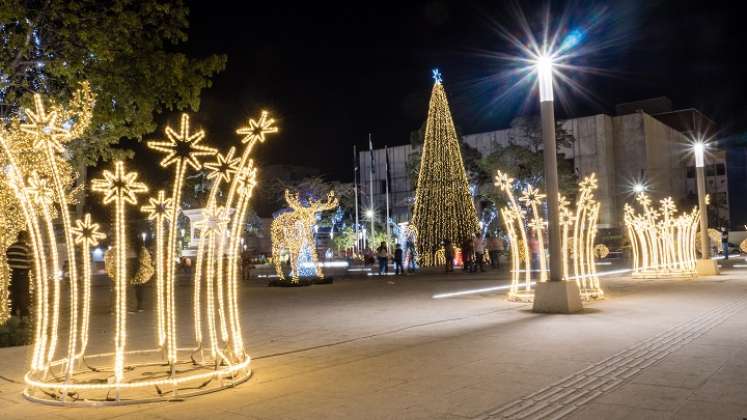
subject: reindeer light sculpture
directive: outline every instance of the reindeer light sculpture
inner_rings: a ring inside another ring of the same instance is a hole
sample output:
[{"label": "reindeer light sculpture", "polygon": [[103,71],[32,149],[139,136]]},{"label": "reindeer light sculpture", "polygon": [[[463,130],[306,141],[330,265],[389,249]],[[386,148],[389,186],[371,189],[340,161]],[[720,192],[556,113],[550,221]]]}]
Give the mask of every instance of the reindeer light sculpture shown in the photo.
[{"label": "reindeer light sculpture", "polygon": [[328,194],[326,202],[309,200],[306,206],[299,201],[298,194],[285,190],[285,199],[292,211],[284,213],[273,220],[271,227],[273,260],[277,274],[282,281],[286,279],[281,263],[281,255],[284,250],[289,254],[291,269],[291,282],[298,283],[299,277],[308,277],[310,273],[304,273],[304,268],[310,267],[312,275],[320,279],[325,277],[317,262],[317,256],[313,233],[313,227],[316,222],[316,213],[333,209],[338,206],[338,200],[335,196],[333,191]]}]

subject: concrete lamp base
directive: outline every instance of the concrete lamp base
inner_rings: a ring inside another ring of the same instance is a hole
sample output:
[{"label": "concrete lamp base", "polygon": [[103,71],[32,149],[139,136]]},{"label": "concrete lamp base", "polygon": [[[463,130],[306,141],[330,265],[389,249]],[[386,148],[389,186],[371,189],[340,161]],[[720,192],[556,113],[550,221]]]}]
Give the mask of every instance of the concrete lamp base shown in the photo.
[{"label": "concrete lamp base", "polygon": [[712,259],[697,259],[696,262],[696,272],[698,276],[706,276],[719,275],[719,271],[717,261]]},{"label": "concrete lamp base", "polygon": [[579,288],[575,281],[549,281],[545,282],[537,282],[534,295],[533,308],[533,312],[567,314],[579,312],[583,309]]}]

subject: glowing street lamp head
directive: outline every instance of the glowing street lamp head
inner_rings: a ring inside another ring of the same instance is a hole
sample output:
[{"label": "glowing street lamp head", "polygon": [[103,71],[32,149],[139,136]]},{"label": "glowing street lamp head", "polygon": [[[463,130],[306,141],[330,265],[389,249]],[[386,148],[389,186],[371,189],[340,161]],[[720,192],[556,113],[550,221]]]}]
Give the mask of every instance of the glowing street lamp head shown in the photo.
[{"label": "glowing street lamp head", "polygon": [[540,98],[540,102],[553,101],[553,61],[552,57],[546,54],[543,54],[536,58],[535,65],[538,75],[538,79]]},{"label": "glowing street lamp head", "polygon": [[374,214],[374,211],[371,209],[367,209],[365,213],[366,217],[370,219],[373,218]]},{"label": "glowing street lamp head", "polygon": [[704,155],[706,146],[704,142],[699,140],[692,144],[693,150],[695,155],[695,159],[696,167],[704,167]]},{"label": "glowing street lamp head", "polygon": [[633,191],[636,193],[642,193],[646,191],[646,187],[642,184],[640,183],[638,183],[633,186]]}]

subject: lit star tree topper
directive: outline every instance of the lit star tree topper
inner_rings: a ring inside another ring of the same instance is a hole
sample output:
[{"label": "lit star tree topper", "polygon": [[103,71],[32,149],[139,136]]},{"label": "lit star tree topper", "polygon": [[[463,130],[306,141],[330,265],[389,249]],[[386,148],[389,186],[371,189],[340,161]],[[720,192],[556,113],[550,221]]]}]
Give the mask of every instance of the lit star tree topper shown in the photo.
[{"label": "lit star tree topper", "polygon": [[[190,129],[190,120],[188,114],[182,114],[179,130],[176,131],[170,127],[165,127],[166,141],[151,141],[147,143],[149,148],[167,154],[161,161],[161,167],[175,166],[175,172],[171,200],[173,205],[171,209],[170,220],[176,221],[180,206],[183,183],[188,167],[198,171],[203,167],[199,159],[203,156],[211,156],[217,153],[216,149],[200,144],[205,137],[205,132],[201,130],[192,133]],[[175,375],[175,364],[177,360],[175,300],[174,294],[175,266],[175,259],[177,240],[177,234],[176,223],[172,222],[166,247],[165,308],[166,343],[168,360],[172,367],[172,376]]]},{"label": "lit star tree topper", "polygon": [[111,173],[108,169],[103,172],[103,179],[94,179],[92,183],[92,190],[104,194],[103,204],[115,203],[115,221],[114,225],[115,235],[115,305],[115,358],[114,369],[115,379],[118,383],[122,381],[124,368],[124,354],[126,342],[126,297],[127,275],[126,265],[127,253],[126,224],[125,210],[126,204],[137,205],[136,195],[147,192],[149,188],[143,183],[137,181],[138,174],[134,172],[126,173],[123,161],[117,161],[115,165],[115,171]]}]

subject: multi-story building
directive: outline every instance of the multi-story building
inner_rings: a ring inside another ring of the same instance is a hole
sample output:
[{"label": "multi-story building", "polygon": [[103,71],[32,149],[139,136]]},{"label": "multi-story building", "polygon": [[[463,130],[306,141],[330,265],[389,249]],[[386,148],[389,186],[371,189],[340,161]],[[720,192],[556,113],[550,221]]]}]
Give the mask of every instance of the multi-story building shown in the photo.
[{"label": "multi-story building", "polygon": [[[696,201],[692,155],[690,146],[695,124],[686,125],[682,121],[695,120],[712,122],[695,110],[672,111],[670,101],[664,97],[655,99],[618,105],[615,115],[600,114],[584,117],[568,119],[561,122],[563,128],[576,139],[571,147],[558,150],[567,159],[571,159],[578,175],[582,177],[592,173],[596,174],[599,186],[597,197],[602,203],[599,220],[600,228],[616,228],[622,225],[622,209],[625,203],[633,200],[633,184],[645,182],[652,197],[657,199],[672,196],[681,207],[688,207]],[[389,164],[392,175],[392,213],[397,221],[408,220],[414,185],[408,176],[407,163],[409,154],[418,151],[406,145],[389,148]],[[717,151],[710,153],[707,171],[707,188],[719,210],[713,212],[712,220],[728,218],[728,197],[725,154]],[[461,139],[485,156],[521,138],[509,129],[466,135]],[[373,153],[376,170],[373,174],[375,208],[384,209],[384,181],[386,177],[384,150],[375,149]],[[368,191],[370,151],[362,151],[359,156],[361,164],[361,184],[364,191]]]}]

